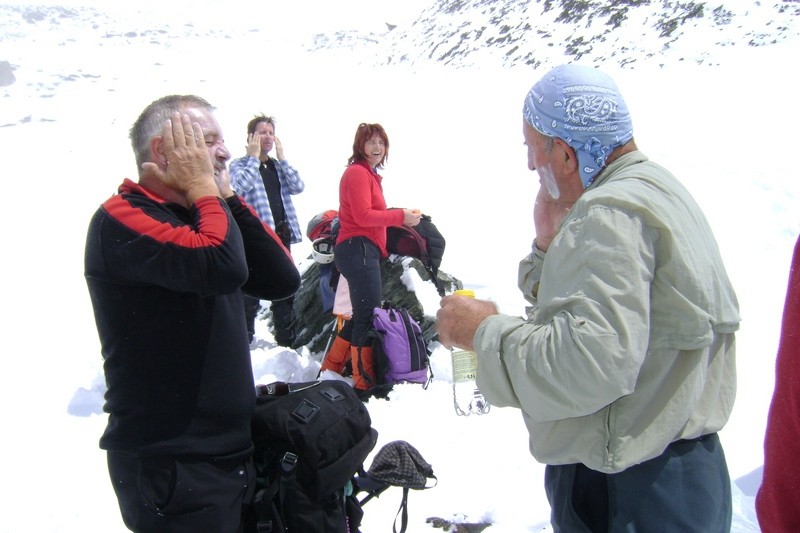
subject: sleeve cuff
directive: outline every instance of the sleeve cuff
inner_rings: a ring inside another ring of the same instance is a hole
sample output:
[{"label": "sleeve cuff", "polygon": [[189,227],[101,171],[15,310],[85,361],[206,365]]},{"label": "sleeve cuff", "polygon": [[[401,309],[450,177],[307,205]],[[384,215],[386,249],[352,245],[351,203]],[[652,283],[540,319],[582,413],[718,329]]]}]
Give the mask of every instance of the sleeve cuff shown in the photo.
[{"label": "sleeve cuff", "polygon": [[503,358],[502,343],[507,321],[511,318],[503,315],[495,315],[486,318],[475,331],[474,344],[478,357],[477,383],[478,387],[490,403],[499,407],[520,407],[519,401],[515,393]]}]

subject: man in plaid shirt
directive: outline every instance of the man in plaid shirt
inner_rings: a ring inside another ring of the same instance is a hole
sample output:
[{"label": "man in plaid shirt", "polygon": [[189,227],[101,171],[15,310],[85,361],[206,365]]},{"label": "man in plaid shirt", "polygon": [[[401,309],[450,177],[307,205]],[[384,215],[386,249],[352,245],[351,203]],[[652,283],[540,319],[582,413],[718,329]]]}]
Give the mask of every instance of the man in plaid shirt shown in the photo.
[{"label": "man in plaid shirt", "polygon": [[[275,135],[275,118],[261,114],[251,119],[247,126],[247,155],[232,161],[229,168],[231,184],[235,192],[241,195],[256,211],[261,220],[275,230],[288,250],[292,244],[301,242],[302,235],[291,196],[301,193],[305,186],[298,172],[285,159],[281,142]],[[282,346],[292,347],[295,339],[294,325],[293,298],[271,302],[271,308],[276,342]],[[260,306],[260,301],[246,296],[245,303],[249,337],[253,342],[255,318]],[[274,146],[276,158],[268,156]]]}]

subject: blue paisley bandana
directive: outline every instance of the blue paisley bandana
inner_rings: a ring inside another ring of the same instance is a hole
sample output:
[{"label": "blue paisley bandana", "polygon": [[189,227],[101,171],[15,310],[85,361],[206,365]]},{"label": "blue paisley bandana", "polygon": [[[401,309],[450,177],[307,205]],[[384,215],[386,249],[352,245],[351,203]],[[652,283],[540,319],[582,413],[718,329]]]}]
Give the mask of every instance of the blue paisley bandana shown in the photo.
[{"label": "blue paisley bandana", "polygon": [[613,149],[626,143],[633,138],[632,123],[628,109],[615,83],[609,76],[594,68],[580,65],[561,65],[548,72],[530,90],[525,99],[523,110],[524,119],[535,129],[546,136],[560,138],[575,150],[578,158],[580,174],[584,187],[588,187],[605,165],[606,159]]}]

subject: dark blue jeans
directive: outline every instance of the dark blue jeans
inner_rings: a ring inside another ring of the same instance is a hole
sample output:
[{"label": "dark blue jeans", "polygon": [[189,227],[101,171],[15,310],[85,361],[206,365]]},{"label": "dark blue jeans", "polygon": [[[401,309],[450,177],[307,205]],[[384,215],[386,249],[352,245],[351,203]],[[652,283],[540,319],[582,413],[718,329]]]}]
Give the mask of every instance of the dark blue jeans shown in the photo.
[{"label": "dark blue jeans", "polygon": [[732,499],[730,479],[723,451],[718,436],[714,433],[695,439],[677,441],[668,446],[662,455],[615,474],[606,474],[592,470],[581,464],[559,465],[547,465],[545,473],[545,487],[551,507],[551,522],[556,533],[661,533],[666,532],[695,533],[728,533],[731,527],[732,515]]},{"label": "dark blue jeans", "polygon": [[381,305],[382,290],[381,269],[380,263],[381,259],[380,251],[374,243],[365,237],[353,237],[336,245],[334,249],[334,261],[339,272],[347,279],[352,307],[352,346],[364,346],[370,344],[363,341],[363,337],[370,327],[374,308]]}]

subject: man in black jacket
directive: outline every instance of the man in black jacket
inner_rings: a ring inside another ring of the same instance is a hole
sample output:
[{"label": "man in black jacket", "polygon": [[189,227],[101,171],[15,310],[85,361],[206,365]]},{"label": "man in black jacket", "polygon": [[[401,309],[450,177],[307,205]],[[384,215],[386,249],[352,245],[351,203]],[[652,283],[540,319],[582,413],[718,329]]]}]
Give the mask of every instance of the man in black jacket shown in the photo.
[{"label": "man in black jacket", "polygon": [[197,96],[168,96],[150,103],[129,132],[139,171],[138,183],[125,179],[118,193],[102,204],[90,222],[86,244],[85,271],[104,358],[108,423],[99,445],[108,451],[109,471],[126,526],[135,531],[238,531],[243,507],[249,501],[254,487],[250,418],[256,403],[242,293],[269,300],[290,297],[300,286],[300,277],[291,257],[277,236],[231,188],[225,164],[230,157],[211,106]]}]

